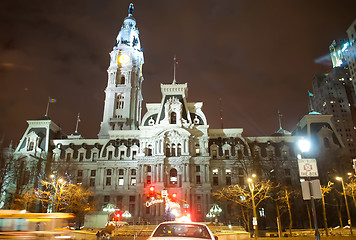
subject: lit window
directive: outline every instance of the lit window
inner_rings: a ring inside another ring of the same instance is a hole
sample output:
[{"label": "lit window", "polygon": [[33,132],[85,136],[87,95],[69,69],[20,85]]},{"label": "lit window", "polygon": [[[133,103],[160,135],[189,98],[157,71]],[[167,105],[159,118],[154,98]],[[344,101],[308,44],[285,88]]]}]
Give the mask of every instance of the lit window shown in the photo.
[{"label": "lit window", "polygon": [[213,174],[216,175],[218,174],[218,169],[213,169]]},{"label": "lit window", "polygon": [[125,185],[124,184],[124,178],[123,177],[119,177],[118,185],[121,186]]},{"label": "lit window", "polygon": [[131,180],[130,185],[132,185],[132,186],[136,185],[136,177],[131,177]]},{"label": "lit window", "polygon": [[227,169],[225,170],[226,174],[226,175],[230,175],[231,173],[231,169]]}]

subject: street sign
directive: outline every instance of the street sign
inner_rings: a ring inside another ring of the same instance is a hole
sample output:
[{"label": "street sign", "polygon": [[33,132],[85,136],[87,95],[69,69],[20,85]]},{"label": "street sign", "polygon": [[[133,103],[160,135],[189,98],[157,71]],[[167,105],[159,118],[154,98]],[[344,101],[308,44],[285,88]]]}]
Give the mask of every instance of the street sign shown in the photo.
[{"label": "street sign", "polygon": [[168,194],[167,190],[162,190],[161,192],[161,196],[164,198],[168,196]]},{"label": "street sign", "polygon": [[316,159],[299,159],[298,161],[299,173],[300,177],[318,177],[318,175],[317,164]]},{"label": "street sign", "polygon": [[315,180],[301,182],[302,192],[303,200],[310,200],[311,198],[312,195],[314,199],[321,199],[322,197],[321,189],[320,185],[320,181],[319,179],[315,179]]},{"label": "street sign", "polygon": [[255,217],[253,217],[253,225],[256,226],[257,226],[257,218]]}]

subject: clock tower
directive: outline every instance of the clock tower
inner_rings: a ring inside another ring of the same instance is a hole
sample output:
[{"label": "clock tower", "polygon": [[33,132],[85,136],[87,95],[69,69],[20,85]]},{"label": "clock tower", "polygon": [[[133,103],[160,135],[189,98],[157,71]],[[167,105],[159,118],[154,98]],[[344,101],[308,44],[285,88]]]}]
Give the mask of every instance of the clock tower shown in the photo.
[{"label": "clock tower", "polygon": [[136,21],[133,17],[133,4],[131,3],[129,7],[128,16],[124,20],[123,24],[115,42],[113,49],[110,53],[110,65],[107,71],[108,73],[108,82],[105,91],[105,100],[103,118],[98,136],[100,138],[109,138],[109,130],[132,130],[137,129],[141,122],[142,99],[142,83],[143,81],[142,68],[144,61],[143,53],[140,42],[138,29],[136,27]]}]

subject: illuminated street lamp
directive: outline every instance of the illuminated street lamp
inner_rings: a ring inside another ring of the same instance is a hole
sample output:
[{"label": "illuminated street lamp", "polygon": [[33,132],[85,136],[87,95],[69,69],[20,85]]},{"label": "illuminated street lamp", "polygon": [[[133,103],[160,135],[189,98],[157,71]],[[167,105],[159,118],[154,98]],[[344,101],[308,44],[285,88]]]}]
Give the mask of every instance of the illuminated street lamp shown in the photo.
[{"label": "illuminated street lamp", "polygon": [[[310,198],[311,204],[312,213],[315,231],[315,238],[316,240],[320,240],[320,234],[319,234],[317,221],[315,204],[314,199],[315,198],[312,183],[312,181],[310,181],[310,175],[307,174],[308,181],[306,181],[308,185]],[[297,143],[298,147],[302,154],[298,154],[298,164],[299,166],[299,161],[302,161],[302,155],[303,153],[307,153],[310,151],[311,145],[310,141],[307,139],[300,139]],[[304,166],[304,171],[305,171],[310,174],[310,170],[312,170],[312,168],[310,164],[307,165],[309,166]],[[317,165],[316,167],[316,173],[317,171]],[[316,165],[316,161],[314,158],[315,163]],[[318,174],[314,175],[317,176],[317,175]]]},{"label": "illuminated street lamp", "polygon": [[350,227],[350,232],[351,236],[353,236],[352,227],[350,214],[348,204],[345,188],[343,178],[339,177],[336,177],[336,180],[341,181],[343,190],[343,192],[345,200],[345,204],[347,212],[348,219],[348,223]]},{"label": "illuminated street lamp", "polygon": [[127,218],[131,218],[132,217],[131,213],[127,210],[122,214],[122,217]]},{"label": "illuminated street lamp", "polygon": [[211,217],[215,217],[215,222],[219,222],[218,221],[217,217],[221,215],[219,214],[223,211],[222,210],[217,204],[213,204],[213,205],[209,211],[210,212],[206,215],[209,219],[209,217],[213,218]]},{"label": "illuminated street lamp", "polygon": [[[255,239],[259,238],[258,237],[258,229],[257,218],[257,214],[255,200],[255,186],[252,178],[249,178],[247,179],[249,188],[251,193],[252,206],[253,210],[253,224],[255,231]],[[252,177],[255,178],[256,176],[256,174],[252,174]]]}]

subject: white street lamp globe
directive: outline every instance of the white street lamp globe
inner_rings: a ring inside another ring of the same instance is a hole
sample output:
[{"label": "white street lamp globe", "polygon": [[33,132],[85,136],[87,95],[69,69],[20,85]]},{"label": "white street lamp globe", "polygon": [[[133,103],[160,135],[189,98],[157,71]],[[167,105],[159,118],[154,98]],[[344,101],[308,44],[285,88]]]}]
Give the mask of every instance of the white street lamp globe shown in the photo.
[{"label": "white street lamp globe", "polygon": [[303,152],[309,152],[310,150],[311,145],[310,141],[305,139],[302,139],[298,141],[298,145],[299,149]]}]

